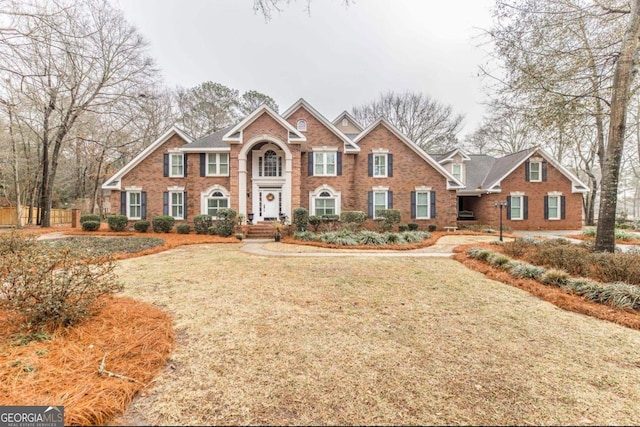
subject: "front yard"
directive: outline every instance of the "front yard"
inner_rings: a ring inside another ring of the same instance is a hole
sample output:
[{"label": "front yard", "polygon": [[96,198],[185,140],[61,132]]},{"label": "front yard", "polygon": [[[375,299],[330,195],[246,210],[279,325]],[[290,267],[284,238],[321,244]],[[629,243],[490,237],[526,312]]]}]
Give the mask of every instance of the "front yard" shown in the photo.
[{"label": "front yard", "polygon": [[640,332],[560,309],[518,289],[495,282],[449,259],[395,258],[288,258],[247,255],[232,244],[181,247],[164,253],[119,262],[119,271],[128,295],[158,305],[174,316],[178,345],[167,369],[118,422],[125,424],[631,424],[640,424],[638,411],[640,371]]}]

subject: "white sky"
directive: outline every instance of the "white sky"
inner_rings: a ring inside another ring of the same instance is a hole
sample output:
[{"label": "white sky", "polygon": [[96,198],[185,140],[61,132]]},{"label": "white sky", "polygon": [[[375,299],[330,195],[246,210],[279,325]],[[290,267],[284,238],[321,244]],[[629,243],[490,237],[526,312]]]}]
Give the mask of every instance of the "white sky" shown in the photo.
[{"label": "white sky", "polygon": [[302,96],[330,121],[343,111],[374,99],[380,92],[409,90],[427,94],[466,116],[461,137],[473,131],[482,119],[484,94],[478,76],[478,66],[486,60],[485,49],[477,47],[479,30],[490,26],[490,11],[494,0],[358,0],[347,8],[338,0],[311,0],[311,15],[306,12],[306,0],[293,2],[266,22],[262,15],[253,14],[253,0],[118,0],[126,19],[135,25],[151,44],[151,51],[169,86],[192,87],[206,81],[218,82],[242,92],[254,89],[275,98],[282,112]]}]

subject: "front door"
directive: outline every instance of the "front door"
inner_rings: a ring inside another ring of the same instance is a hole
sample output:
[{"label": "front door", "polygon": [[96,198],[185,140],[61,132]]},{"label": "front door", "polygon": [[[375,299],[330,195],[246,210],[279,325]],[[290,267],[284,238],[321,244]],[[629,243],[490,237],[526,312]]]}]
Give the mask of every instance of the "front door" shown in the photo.
[{"label": "front door", "polygon": [[262,216],[264,220],[274,220],[279,218],[280,206],[281,190],[263,190],[261,204],[262,202]]}]

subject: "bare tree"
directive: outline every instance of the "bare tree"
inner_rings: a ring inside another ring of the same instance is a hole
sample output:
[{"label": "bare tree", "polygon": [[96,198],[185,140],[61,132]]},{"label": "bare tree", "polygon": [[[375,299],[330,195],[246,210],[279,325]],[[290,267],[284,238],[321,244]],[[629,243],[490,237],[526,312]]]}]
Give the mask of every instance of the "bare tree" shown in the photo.
[{"label": "bare tree", "polygon": [[458,144],[457,135],[461,129],[464,116],[459,114],[455,115],[451,106],[442,104],[429,96],[420,93],[406,92],[402,93],[388,92],[380,95],[377,99],[363,105],[352,108],[352,114],[360,123],[366,126],[372,123],[380,117],[384,117],[410,139],[427,152],[445,151],[454,147]]}]

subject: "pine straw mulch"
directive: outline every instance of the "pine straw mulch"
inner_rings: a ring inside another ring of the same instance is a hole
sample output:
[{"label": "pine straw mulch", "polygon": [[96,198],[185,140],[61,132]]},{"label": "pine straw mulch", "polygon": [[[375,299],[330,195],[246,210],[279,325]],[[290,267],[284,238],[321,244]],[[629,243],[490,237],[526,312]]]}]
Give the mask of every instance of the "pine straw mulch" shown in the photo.
[{"label": "pine straw mulch", "polygon": [[[0,311],[0,405],[63,405],[65,409],[65,425],[102,425],[127,408],[136,393],[146,387],[166,364],[174,345],[174,335],[171,318],[157,307],[127,297],[113,297],[106,300],[106,304],[97,314],[72,328],[61,328],[52,333],[49,340],[36,340],[23,345],[18,341],[25,336],[19,335],[15,324],[8,321],[6,313]],[[104,370],[127,377],[132,380],[98,374],[102,361],[106,354]]]},{"label": "pine straw mulch", "polygon": [[522,289],[539,298],[566,310],[594,317],[602,320],[606,320],[636,330],[640,330],[640,313],[620,309],[586,300],[584,297],[567,292],[559,288],[546,285],[532,279],[523,279],[517,278],[503,270],[492,266],[485,262],[471,258],[465,252],[471,247],[484,247],[497,252],[503,252],[501,247],[484,243],[477,243],[455,247],[453,259],[457,260],[470,269],[477,271],[494,280]]},{"label": "pine straw mulch", "polygon": [[[595,242],[595,237],[586,236],[582,234],[578,234],[574,235],[568,235],[565,237],[588,242]],[[627,241],[616,239],[618,240],[615,240],[616,245],[640,245],[640,240],[636,239]]]}]

